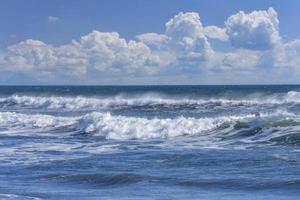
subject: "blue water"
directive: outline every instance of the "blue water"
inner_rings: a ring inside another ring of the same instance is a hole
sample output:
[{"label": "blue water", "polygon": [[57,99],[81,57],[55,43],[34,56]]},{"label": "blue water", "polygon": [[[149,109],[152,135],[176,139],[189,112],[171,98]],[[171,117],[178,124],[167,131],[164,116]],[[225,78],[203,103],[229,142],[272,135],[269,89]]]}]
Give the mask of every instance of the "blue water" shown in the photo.
[{"label": "blue water", "polygon": [[100,86],[0,86],[0,199],[216,199],[220,200],[267,199],[298,199],[300,195],[300,85],[284,86],[277,86]]}]

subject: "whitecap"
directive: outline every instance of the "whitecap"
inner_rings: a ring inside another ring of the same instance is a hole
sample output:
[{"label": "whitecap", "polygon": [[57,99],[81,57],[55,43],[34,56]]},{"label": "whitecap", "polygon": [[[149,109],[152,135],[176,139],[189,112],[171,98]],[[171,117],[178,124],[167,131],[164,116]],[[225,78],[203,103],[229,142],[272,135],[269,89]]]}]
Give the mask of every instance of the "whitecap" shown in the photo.
[{"label": "whitecap", "polygon": [[288,91],[290,92],[268,95],[258,94],[254,95],[229,97],[224,96],[219,98],[213,97],[190,97],[186,96],[176,97],[168,95],[148,93],[137,95],[122,95],[122,94],[111,96],[97,96],[93,97],[73,96],[30,96],[14,95],[0,98],[0,105],[8,107],[27,107],[32,108],[55,109],[62,109],[75,111],[84,109],[89,110],[115,108],[125,107],[146,106],[199,106],[207,104],[215,104],[216,106],[237,105],[274,105],[292,103],[290,104],[300,103],[300,92],[294,91]]}]

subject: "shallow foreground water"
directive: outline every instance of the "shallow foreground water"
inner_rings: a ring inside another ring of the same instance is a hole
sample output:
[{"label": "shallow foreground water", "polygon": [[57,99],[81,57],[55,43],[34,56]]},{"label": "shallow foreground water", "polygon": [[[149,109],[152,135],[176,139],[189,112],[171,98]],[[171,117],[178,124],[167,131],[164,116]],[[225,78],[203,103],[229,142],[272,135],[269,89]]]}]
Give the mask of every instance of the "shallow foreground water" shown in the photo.
[{"label": "shallow foreground water", "polygon": [[300,86],[129,86],[84,86],[14,86],[0,87],[0,199],[216,199],[220,200],[267,199],[298,199],[300,195]]}]

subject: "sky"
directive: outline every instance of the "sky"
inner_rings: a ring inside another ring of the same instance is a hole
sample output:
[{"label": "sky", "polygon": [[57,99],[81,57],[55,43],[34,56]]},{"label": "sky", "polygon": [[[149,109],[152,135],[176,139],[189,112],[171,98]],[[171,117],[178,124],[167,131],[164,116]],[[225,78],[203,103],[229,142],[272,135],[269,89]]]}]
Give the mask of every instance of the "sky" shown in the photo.
[{"label": "sky", "polygon": [[0,85],[9,85],[139,85],[170,84],[300,84],[300,7],[300,0],[250,0],[153,0],[149,1],[135,0],[71,0],[67,1],[55,0],[2,0],[0,8]]}]

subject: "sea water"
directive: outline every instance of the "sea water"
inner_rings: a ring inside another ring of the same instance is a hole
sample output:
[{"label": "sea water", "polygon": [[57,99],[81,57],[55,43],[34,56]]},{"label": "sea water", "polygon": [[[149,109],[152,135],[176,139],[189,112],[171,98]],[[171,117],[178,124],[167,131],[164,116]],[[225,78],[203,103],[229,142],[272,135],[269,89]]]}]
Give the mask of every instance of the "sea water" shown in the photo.
[{"label": "sea water", "polygon": [[276,86],[4,86],[0,87],[0,199],[216,199],[220,200],[267,199],[300,199],[300,85],[278,85]]}]

